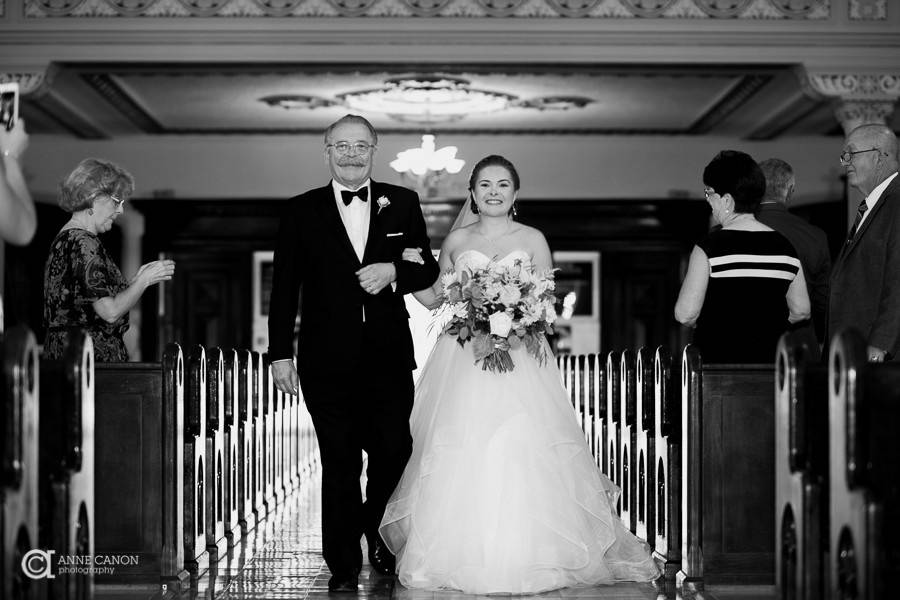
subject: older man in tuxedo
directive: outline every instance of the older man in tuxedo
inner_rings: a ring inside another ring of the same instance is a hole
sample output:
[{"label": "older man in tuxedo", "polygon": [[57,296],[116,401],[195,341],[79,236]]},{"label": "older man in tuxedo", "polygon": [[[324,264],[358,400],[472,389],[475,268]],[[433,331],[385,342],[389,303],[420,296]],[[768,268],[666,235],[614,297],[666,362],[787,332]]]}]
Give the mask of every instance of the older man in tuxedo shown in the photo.
[{"label": "older man in tuxedo", "polygon": [[[413,401],[414,353],[403,294],[432,286],[440,272],[431,252],[423,252],[422,264],[401,260],[404,247],[430,248],[418,196],[411,190],[370,179],[378,134],[365,118],[348,114],[326,129],[324,158],[333,178],[328,184],[288,200],[276,243],[269,321],[269,349],[275,385],[283,392],[297,395],[299,382],[318,437],[322,465],[323,555],[332,575],[328,585],[331,592],[356,592],[361,564],[360,536],[367,536],[370,563],[380,574],[394,573],[394,559],[376,532],[389,497],[402,474],[412,446],[408,423]],[[299,297],[302,293],[302,302],[296,371],[293,362],[293,332]],[[362,449],[368,457],[365,503],[361,494]]]},{"label": "older man in tuxedo", "polygon": [[886,125],[868,124],[856,128],[847,135],[840,159],[846,169],[849,184],[864,194],[845,243],[834,265],[830,285],[828,327],[830,336],[847,327],[855,328],[867,339],[869,360],[880,361],[892,358],[900,352],[900,180],[898,176],[898,139]]}]

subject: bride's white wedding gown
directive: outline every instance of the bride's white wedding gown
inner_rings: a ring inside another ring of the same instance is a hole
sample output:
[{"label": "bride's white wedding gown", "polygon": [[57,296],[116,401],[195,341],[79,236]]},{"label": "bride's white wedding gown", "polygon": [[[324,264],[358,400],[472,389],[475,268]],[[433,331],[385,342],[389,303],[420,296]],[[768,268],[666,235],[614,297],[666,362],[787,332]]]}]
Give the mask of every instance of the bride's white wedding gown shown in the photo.
[{"label": "bride's white wedding gown", "polygon": [[[471,345],[461,348],[455,338],[441,334],[419,378],[410,422],[414,449],[400,483],[390,499],[379,532],[396,556],[400,583],[413,588],[462,590],[467,593],[534,593],[566,587],[655,579],[659,573],[646,545],[628,532],[614,511],[619,489],[597,470],[561,383],[559,372],[551,356],[543,366],[524,350],[511,351],[515,370],[502,374],[485,371],[475,363]],[[491,259],[471,249],[458,256],[455,269],[485,267]],[[499,264],[531,259],[525,251],[515,251],[500,260]]]}]

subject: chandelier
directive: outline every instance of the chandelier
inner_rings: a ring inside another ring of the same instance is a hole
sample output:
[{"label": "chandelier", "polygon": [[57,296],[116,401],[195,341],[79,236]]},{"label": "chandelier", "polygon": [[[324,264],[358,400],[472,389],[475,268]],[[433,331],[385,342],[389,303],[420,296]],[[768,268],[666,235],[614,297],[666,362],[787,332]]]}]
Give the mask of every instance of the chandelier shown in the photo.
[{"label": "chandelier", "polygon": [[370,111],[384,113],[399,121],[417,123],[449,122],[460,119],[470,114],[498,111],[507,107],[516,100],[516,96],[499,92],[471,88],[467,79],[445,75],[405,75],[386,79],[383,87],[344,93],[336,96],[349,108],[363,112]]},{"label": "chandelier", "polygon": [[437,193],[437,186],[446,174],[457,174],[465,164],[464,160],[456,158],[457,147],[451,145],[436,149],[435,136],[430,134],[424,134],[420,147],[408,149],[398,153],[396,159],[390,163],[391,168],[405,177],[411,184],[428,197],[434,197]]}]

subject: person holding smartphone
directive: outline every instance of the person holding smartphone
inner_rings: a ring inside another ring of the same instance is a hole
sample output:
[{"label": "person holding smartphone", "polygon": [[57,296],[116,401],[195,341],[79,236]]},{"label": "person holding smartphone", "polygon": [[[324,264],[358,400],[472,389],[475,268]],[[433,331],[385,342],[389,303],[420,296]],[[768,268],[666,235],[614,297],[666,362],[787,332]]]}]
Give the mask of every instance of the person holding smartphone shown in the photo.
[{"label": "person holding smartphone", "polygon": [[16,119],[11,122],[11,127],[0,126],[0,240],[22,247],[30,242],[35,232],[37,224],[36,211],[31,197],[27,189],[20,164],[21,157],[28,145],[28,137],[23,119]]}]

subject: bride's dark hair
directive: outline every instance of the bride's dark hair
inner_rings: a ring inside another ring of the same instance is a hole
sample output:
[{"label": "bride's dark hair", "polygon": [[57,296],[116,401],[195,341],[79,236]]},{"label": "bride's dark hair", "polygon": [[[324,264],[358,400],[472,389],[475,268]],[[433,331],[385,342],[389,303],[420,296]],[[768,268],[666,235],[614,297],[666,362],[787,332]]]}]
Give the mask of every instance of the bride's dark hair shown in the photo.
[{"label": "bride's dark hair", "polygon": [[499,155],[489,155],[479,161],[472,170],[469,181],[469,190],[474,190],[480,171],[485,168],[491,166],[499,166],[505,168],[510,174],[515,191],[518,191],[520,187],[520,180],[518,172],[512,163],[504,157]]},{"label": "bride's dark hair", "polygon": [[[508,171],[512,180],[514,190],[518,191],[520,187],[520,180],[519,175],[515,167],[509,160],[502,156],[498,155],[489,155],[480,160],[472,170],[469,181],[469,192],[470,208],[473,213],[478,214],[478,210],[474,198],[473,192],[480,173],[484,168],[492,166],[500,166]],[[517,213],[515,202],[509,212],[515,217]]]}]

